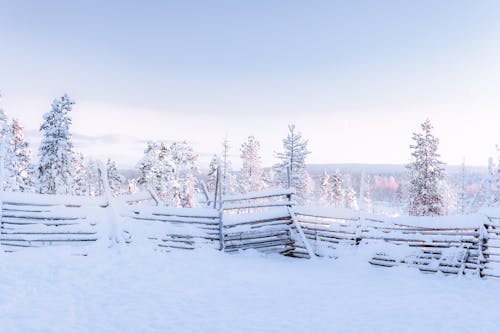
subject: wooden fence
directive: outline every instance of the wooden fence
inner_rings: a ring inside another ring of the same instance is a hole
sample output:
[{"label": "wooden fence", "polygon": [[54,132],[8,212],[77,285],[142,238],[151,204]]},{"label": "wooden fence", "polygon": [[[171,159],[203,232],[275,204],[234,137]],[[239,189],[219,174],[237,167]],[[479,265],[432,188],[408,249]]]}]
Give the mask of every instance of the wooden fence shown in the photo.
[{"label": "wooden fence", "polygon": [[[219,209],[203,208],[190,209],[162,207],[154,207],[138,205],[130,206],[124,213],[124,229],[136,238],[146,239],[153,242],[154,246],[166,251],[174,249],[193,249],[197,247],[210,247],[229,252],[250,249],[254,249],[269,253],[273,252],[295,257],[303,257],[310,258],[312,253],[308,251],[308,246],[300,226],[294,218],[291,208],[294,204],[291,198],[293,191],[286,189],[275,189],[242,195],[226,196],[222,199]],[[121,202],[132,202],[126,199]]]},{"label": "wooden fence", "polygon": [[1,198],[0,245],[3,251],[13,251],[28,247],[37,247],[63,245],[83,248],[100,240],[116,243],[122,241],[131,245],[147,245],[166,252],[180,249],[192,250],[201,246],[231,252],[252,249],[268,253],[277,253],[288,256],[313,259],[317,256],[337,257],[344,248],[366,247],[373,253],[368,262],[374,265],[388,267],[404,265],[428,272],[440,272],[448,274],[469,274],[485,277],[500,277],[500,210],[494,209],[466,217],[408,218],[379,218],[347,210],[298,206],[292,201],[293,191],[288,189],[275,189],[241,195],[223,197],[218,208],[173,208],[153,205],[159,203],[150,193],[138,194],[113,199],[108,195],[96,198],[68,197],[21,193],[3,193]]}]

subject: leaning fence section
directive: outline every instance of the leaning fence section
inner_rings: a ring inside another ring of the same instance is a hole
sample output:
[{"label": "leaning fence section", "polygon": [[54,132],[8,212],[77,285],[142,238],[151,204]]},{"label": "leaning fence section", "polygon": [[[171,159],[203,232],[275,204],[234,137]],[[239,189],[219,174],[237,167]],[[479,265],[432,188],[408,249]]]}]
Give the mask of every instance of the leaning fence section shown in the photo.
[{"label": "leaning fence section", "polygon": [[497,264],[500,245],[497,241],[499,233],[496,225],[500,219],[491,218],[482,214],[467,217],[401,218],[379,218],[351,211],[308,207],[297,207],[296,212],[307,239],[313,246],[316,255],[322,256],[327,255],[335,257],[340,247],[351,246],[366,246],[372,254],[369,259],[370,263],[377,266],[390,267],[403,265],[416,268],[425,272],[441,272],[447,274],[471,274],[481,276],[498,276]]},{"label": "leaning fence section", "polygon": [[221,249],[227,252],[233,252],[241,250],[253,249],[268,253],[278,253],[288,256],[310,258],[311,254],[308,250],[308,246],[300,227],[294,219],[293,210],[295,203],[292,199],[294,191],[290,189],[274,189],[264,191],[248,193],[247,194],[223,197],[221,207]]},{"label": "leaning fence section", "polygon": [[486,263],[483,272],[484,276],[500,278],[500,209],[489,209],[482,212],[486,215],[487,219],[485,224],[486,238],[483,254],[485,258]]}]

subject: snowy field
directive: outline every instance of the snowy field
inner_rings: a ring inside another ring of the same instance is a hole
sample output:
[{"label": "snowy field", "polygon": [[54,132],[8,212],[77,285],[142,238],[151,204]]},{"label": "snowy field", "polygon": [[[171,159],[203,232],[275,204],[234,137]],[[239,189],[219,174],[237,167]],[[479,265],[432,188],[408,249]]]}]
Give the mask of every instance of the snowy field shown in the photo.
[{"label": "snowy field", "polygon": [[500,281],[435,274],[424,274],[409,268],[379,268],[367,263],[362,249],[350,249],[337,260],[330,259],[304,260],[287,258],[276,255],[267,256],[254,252],[231,255],[209,250],[205,251],[165,253],[123,249],[109,249],[92,252],[86,257],[65,254],[61,249],[47,249],[0,255],[0,329],[1,333],[20,332],[372,332],[449,332],[498,332],[497,320],[500,303]]}]

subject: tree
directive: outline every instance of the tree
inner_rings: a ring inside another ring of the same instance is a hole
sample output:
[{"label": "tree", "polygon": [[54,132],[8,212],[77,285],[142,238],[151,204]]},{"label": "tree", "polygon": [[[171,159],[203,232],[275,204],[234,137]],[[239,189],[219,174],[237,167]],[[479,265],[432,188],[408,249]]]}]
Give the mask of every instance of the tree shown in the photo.
[{"label": "tree", "polygon": [[98,165],[96,161],[92,159],[88,159],[86,164],[85,171],[85,182],[87,186],[87,195],[92,196],[98,196],[102,194],[103,190],[102,177],[101,177]]},{"label": "tree", "polygon": [[407,166],[410,180],[409,185],[409,214],[415,216],[427,216],[442,215],[444,211],[443,195],[440,190],[440,183],[444,178],[444,171],[443,164],[439,159],[439,155],[437,152],[439,141],[432,133],[433,126],[428,118],[421,126],[423,133],[414,133],[412,137],[415,143],[411,145],[413,162]]},{"label": "tree", "polygon": [[230,151],[232,147],[231,148],[230,142],[226,136],[222,143],[223,148],[222,152],[221,159],[219,166],[221,167],[221,174],[220,172],[221,180],[221,189],[222,195],[231,194],[236,191],[237,184],[236,179],[232,172],[232,164],[230,159],[231,157]]},{"label": "tree", "polygon": [[124,177],[119,174],[116,165],[115,161],[112,160],[108,158],[106,165],[108,179],[110,188],[113,196],[118,196],[121,192],[121,185],[124,179]]},{"label": "tree", "polygon": [[304,199],[307,195],[308,187],[306,177],[306,164],[305,159],[310,152],[307,148],[308,141],[303,139],[301,133],[296,131],[294,125],[289,125],[288,127],[289,131],[287,137],[283,141],[283,151],[278,152],[274,155],[281,161],[274,166],[274,170],[276,178],[276,185],[283,187],[288,187],[288,177],[290,177],[290,185],[295,189],[299,199]]},{"label": "tree", "polygon": [[321,176],[320,181],[320,186],[319,203],[323,205],[327,205],[329,204],[330,194],[330,189],[331,191],[330,184],[330,177],[326,171],[327,170],[324,170]]},{"label": "tree", "polygon": [[87,167],[85,161],[84,155],[80,152],[76,152],[73,157],[74,158],[73,163],[73,179],[74,181],[73,194],[78,195],[88,195],[89,191],[89,188],[87,180]]},{"label": "tree", "polygon": [[[0,107],[0,135],[2,139],[5,135],[7,131],[8,123],[8,119],[7,115],[4,110]],[[2,96],[0,93],[0,101],[2,97]]]},{"label": "tree", "polygon": [[345,201],[346,207],[355,210],[359,210],[357,195],[353,187],[352,182],[352,180],[349,176],[346,182]]},{"label": "tree", "polygon": [[176,207],[180,206],[185,207],[191,207],[195,206],[195,192],[196,177],[198,173],[197,164],[197,156],[189,145],[184,141],[173,142],[169,145],[163,142],[149,142],[144,155],[138,166],[141,173],[138,183],[151,189],[168,205]]},{"label": "tree", "polygon": [[207,176],[207,180],[206,184],[208,192],[215,192],[215,191],[217,184],[217,170],[219,166],[219,159],[217,155],[213,155],[212,159],[210,162],[208,171]]},{"label": "tree", "polygon": [[[5,158],[7,142],[8,122],[8,118],[4,110],[0,107],[0,142],[1,146],[0,153],[0,158],[2,158],[2,164],[0,174],[0,186],[5,187],[4,185],[6,177],[4,170],[5,162],[6,164]],[[0,93],[0,100],[1,98],[2,97]]]},{"label": "tree", "polygon": [[241,147],[241,154],[242,164],[240,186],[243,192],[257,191],[263,188],[262,171],[261,165],[260,148],[260,144],[253,136],[249,136],[246,142],[243,143]]},{"label": "tree", "polygon": [[[359,200],[359,205],[361,210],[367,212],[371,213],[372,211],[371,187],[371,179],[369,175],[368,177],[364,171],[363,170],[360,181]],[[398,191],[399,189],[401,187],[398,187]]]},{"label": "tree", "polygon": [[493,204],[495,205],[499,205],[500,203],[500,147],[498,144],[497,147],[497,168],[495,178],[495,183],[496,195]]},{"label": "tree", "polygon": [[24,128],[17,119],[14,119],[7,129],[5,135],[5,160],[4,164],[5,170],[5,187],[12,191],[28,192],[34,190],[34,167],[31,161],[31,151],[28,144],[24,138]]},{"label": "tree", "polygon": [[169,149],[167,143],[155,142],[148,142],[143,157],[139,162],[138,167],[141,174],[137,182],[139,185],[143,185],[157,194],[163,201],[168,201],[169,190],[173,187],[172,184],[174,173],[174,168],[168,156],[169,154]]},{"label": "tree", "polygon": [[340,208],[345,206],[344,201],[344,192],[343,185],[342,176],[338,168],[335,172],[330,178],[331,187],[330,192],[330,200],[329,200],[334,207],[336,207]]},{"label": "tree", "polygon": [[276,177],[273,168],[268,168],[263,170],[263,186],[264,188],[269,187],[271,187],[275,185],[275,179]]},{"label": "tree", "polygon": [[42,139],[39,148],[38,184],[40,193],[51,194],[71,194],[73,182],[72,176],[73,146],[69,130],[71,123],[71,119],[70,115],[74,103],[67,94],[53,101],[51,110],[42,116],[44,120],[40,128]]},{"label": "tree", "polygon": [[179,201],[181,206],[187,208],[195,207],[196,203],[196,191],[197,177],[199,173],[198,166],[198,156],[190,145],[188,145],[186,141],[175,141],[170,146],[170,158],[172,159],[172,163],[174,167],[174,179],[177,184],[179,191]]},{"label": "tree", "polygon": [[467,202],[466,183],[466,175],[465,162],[465,158],[461,165],[460,184],[460,190],[458,198],[458,202],[459,210],[461,215],[465,215],[466,211]]}]

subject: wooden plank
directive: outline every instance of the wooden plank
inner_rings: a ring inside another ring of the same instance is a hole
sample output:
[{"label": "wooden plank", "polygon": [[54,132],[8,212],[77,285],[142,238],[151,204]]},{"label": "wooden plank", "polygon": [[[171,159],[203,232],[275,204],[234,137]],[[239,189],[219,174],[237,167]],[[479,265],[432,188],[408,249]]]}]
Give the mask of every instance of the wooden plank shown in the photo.
[{"label": "wooden plank", "polygon": [[186,218],[180,219],[173,219],[161,218],[160,216],[154,217],[129,216],[133,219],[143,221],[151,221],[164,222],[177,223],[181,224],[183,223],[197,225],[205,225],[209,226],[216,225],[218,226],[218,220],[217,223],[211,221],[199,220],[198,221],[194,220],[190,220]]}]

